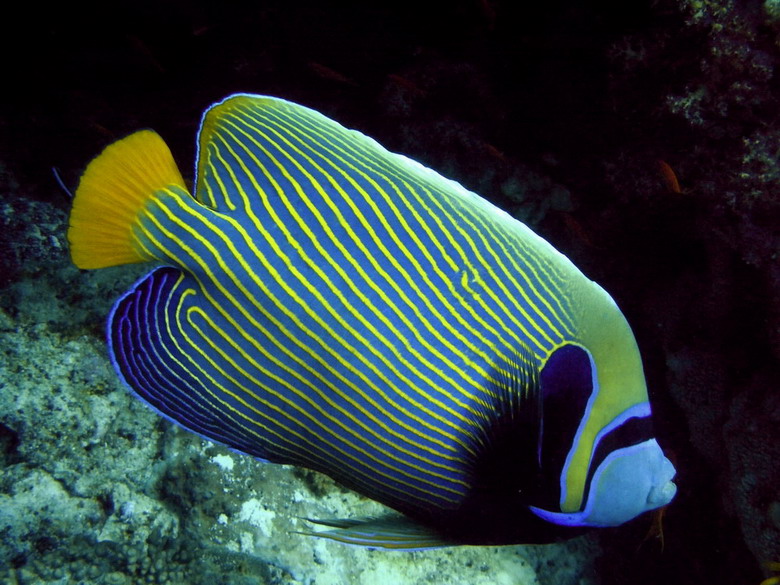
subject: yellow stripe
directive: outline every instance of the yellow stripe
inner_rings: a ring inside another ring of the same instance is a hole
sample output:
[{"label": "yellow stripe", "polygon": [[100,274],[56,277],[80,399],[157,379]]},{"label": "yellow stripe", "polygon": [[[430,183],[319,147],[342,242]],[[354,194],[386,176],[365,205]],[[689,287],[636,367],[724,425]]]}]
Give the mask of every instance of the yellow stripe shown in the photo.
[{"label": "yellow stripe", "polygon": [[[278,256],[284,260],[288,267],[302,284],[323,304],[340,324],[368,347],[371,352],[383,362],[388,369],[407,383],[409,388],[430,402],[434,403],[440,408],[461,419],[465,424],[473,424],[473,419],[466,417],[459,411],[452,408],[419,389],[389,360],[372,346],[361,333],[353,329],[319,292],[318,288],[308,281],[298,270],[272,238],[266,237]],[[226,150],[232,154],[250,182],[265,204],[265,210],[290,241],[295,239],[268,201],[252,174],[231,147],[224,143]],[[358,351],[338,334],[300,299],[300,303],[313,319],[361,361],[388,385],[392,387],[390,380],[371,362],[364,360]],[[437,412],[414,400],[409,395],[401,394],[413,405],[444,424],[458,430],[462,427],[451,420],[441,417]],[[340,292],[316,263],[312,261],[301,247],[297,252],[320,278],[334,291]],[[292,205],[287,205],[288,212],[295,216],[299,224],[309,235],[318,251],[327,257],[327,251],[322,248]],[[263,166],[262,170],[267,179],[274,187],[282,200],[288,201],[283,195],[283,191],[272,175]],[[264,231],[262,224],[250,208],[250,202],[246,201],[248,215],[260,233]],[[279,165],[282,171],[304,201],[308,201],[299,185],[287,174],[285,166]],[[434,428],[425,420],[408,411],[403,412],[421,424],[430,428]],[[436,429],[449,438],[461,443],[463,447],[470,448],[458,436]],[[281,278],[278,284],[296,299],[295,294]],[[247,149],[246,153],[257,165],[262,166],[253,153]],[[333,265],[345,278],[349,278],[340,266]],[[219,129],[236,139],[233,134],[224,128]],[[391,399],[379,390],[388,402],[394,403]],[[375,336],[382,338],[379,332],[374,329]],[[412,365],[406,362],[406,366],[412,370]],[[257,143],[257,149],[263,149],[261,145]],[[447,394],[448,398],[455,400],[451,395]],[[336,239],[331,231],[331,238]],[[402,352],[395,350],[400,356]],[[434,389],[433,381],[429,380]],[[234,174],[231,178],[236,181]],[[265,153],[273,160],[269,153]]]},{"label": "yellow stripe", "polygon": [[[286,178],[296,186],[296,191],[312,213],[317,217],[320,224],[325,231],[330,234],[331,242],[344,256],[372,289],[382,298],[383,302],[402,318],[413,331],[415,328],[392,301],[364,270],[359,262],[350,254],[348,250],[332,232],[316,206],[306,197],[304,189],[287,173],[285,165],[276,164]],[[280,148],[301,173],[306,176],[337,217],[340,224],[348,233],[354,233],[338,207],[322,188],[318,181],[311,176],[296,160]],[[356,293],[380,320],[392,326],[380,310],[367,300],[361,290],[335,261],[330,260],[330,264],[350,286],[351,290]],[[361,241],[353,237],[352,241],[366,256],[371,263],[373,268],[395,289],[402,298],[406,295],[397,285],[394,279],[388,275]],[[426,298],[408,274],[403,269],[390,252],[385,248],[380,240],[373,235],[375,242],[380,249],[384,250],[386,256],[401,274],[405,275],[410,285],[422,298]],[[337,183],[330,183],[338,190],[350,208],[361,221],[371,234],[370,224],[346,194]],[[324,250],[296,212],[293,205],[289,203],[285,207],[295,216],[299,224],[314,242],[315,246],[326,258],[330,255]],[[484,392],[484,379],[490,374],[480,367],[480,379],[467,378],[468,382],[481,392]],[[297,149],[272,129],[271,130],[290,148],[325,175],[324,171],[301,151]],[[418,337],[423,345],[445,361],[447,365],[454,368],[454,364],[443,356],[423,339]],[[442,371],[431,364],[411,346],[409,350],[433,369],[440,375],[447,378]],[[474,394],[465,392],[462,386],[456,381],[449,379],[454,388],[472,400],[476,398]],[[441,336],[420,312],[418,308],[410,304],[419,318],[427,324],[429,330]],[[432,289],[434,288],[425,275],[425,271],[421,270],[418,263],[410,256],[413,263],[417,265],[420,272]],[[252,141],[252,136],[236,125],[230,124],[239,132]],[[439,312],[425,299],[431,313]],[[378,217],[386,227],[386,221],[376,209]],[[452,329],[461,339],[464,343],[468,343],[467,339],[462,337],[456,330]],[[439,389],[450,399],[457,400],[451,394]],[[458,401],[459,405],[470,408],[468,404]],[[236,139],[233,133],[225,129],[226,133]],[[254,142],[258,149],[264,149],[259,143]],[[263,136],[271,144],[275,143],[267,137]],[[274,160],[269,153],[265,151],[270,160]],[[253,156],[256,163],[260,164],[248,150],[248,155]],[[363,320],[360,313],[356,311],[356,315]],[[391,234],[397,241],[397,237],[389,230]],[[468,365],[476,365],[468,360],[463,361],[469,361]],[[272,177],[267,174],[269,180],[273,181]],[[369,321],[366,325],[373,328]],[[417,375],[423,375],[415,369]],[[285,226],[277,222],[283,229]],[[399,333],[399,338],[404,339]],[[412,368],[411,364],[405,364]],[[454,346],[450,345],[454,351]],[[397,352],[397,348],[392,348]]]},{"label": "yellow stripe", "polygon": [[[249,406],[246,401],[240,398],[234,393],[226,389],[220,384],[203,368],[194,360],[189,359],[195,366],[199,370],[208,378],[209,382],[213,387],[220,388],[222,392],[235,398],[261,416],[261,412]],[[214,370],[220,371],[224,375],[232,380],[239,387],[244,387],[235,380],[229,376],[212,360],[205,355],[199,347],[199,344],[195,343],[185,334],[183,329],[180,324],[179,329],[183,338],[186,338],[190,346],[204,356],[210,363]],[[373,469],[379,474],[406,484],[412,487],[416,486],[403,481],[398,477],[385,474],[370,466],[366,460],[357,459],[349,455],[345,452],[341,450],[334,444],[326,440],[318,434],[321,439],[334,450],[341,451],[344,455],[357,462],[362,462],[364,466]],[[167,257],[183,266],[186,265],[177,255],[168,249],[159,241],[155,239],[151,233],[146,232],[145,235],[159,250],[165,253]],[[200,280],[196,278],[204,295],[208,298],[209,302],[224,316],[228,318],[227,312],[212,298],[208,294],[206,288]],[[227,408],[240,416],[252,422],[255,419],[249,419],[246,415],[235,409],[220,399],[213,393],[207,390],[208,384],[201,383],[206,391]],[[290,402],[284,395],[273,392],[269,392],[287,404],[291,407],[305,416],[309,416],[305,412],[298,408],[294,402]],[[430,471],[426,472],[423,468],[410,464],[410,466],[429,475],[441,477],[452,483],[460,483],[465,486],[469,484],[464,483]],[[157,220],[153,215],[148,215],[149,218],[162,233],[171,239],[174,235],[167,231]],[[457,494],[462,494],[462,492],[451,488],[447,488],[436,482],[426,481],[420,478],[420,481]],[[245,393],[251,396],[260,402],[276,410],[273,406],[267,403],[251,391],[244,389]],[[277,411],[290,420],[295,422],[301,426],[306,428],[306,425],[296,418],[290,417],[287,412]],[[384,466],[393,468],[389,464],[378,460],[362,450],[355,449],[366,454],[367,458]],[[180,243],[179,245],[193,258],[200,262],[200,258],[190,249]],[[179,350],[183,355],[188,356],[188,353],[181,348],[176,341],[176,335],[173,335],[173,332],[169,332],[170,338],[174,340]],[[231,323],[237,330],[244,335],[247,340],[253,341],[252,337],[243,332],[237,324]],[[419,460],[428,462],[435,465],[437,464],[408,451],[404,451]],[[312,419],[315,424],[327,432],[331,430],[324,426],[315,419]],[[335,404],[330,401],[327,397],[320,392],[316,392],[333,406],[337,408]],[[255,437],[259,435],[243,425],[239,425]],[[290,388],[301,398],[308,401],[306,396],[302,394],[293,388]],[[376,447],[378,451],[389,454],[388,452],[382,449],[375,444],[370,443]],[[322,411],[332,422],[338,423],[338,420],[331,417]],[[360,435],[353,432],[352,434],[357,438],[365,439],[364,435]],[[423,490],[418,486],[416,491],[424,491],[432,495],[437,496],[432,492],[428,492],[427,490]],[[399,470],[398,471],[407,477],[413,478],[414,477]],[[286,427],[285,428],[298,437],[304,439],[299,435]],[[340,424],[341,427],[349,432],[349,427]],[[448,468],[454,471],[458,471],[460,467]],[[393,458],[394,459],[408,464],[409,462],[405,460],[400,460]],[[305,379],[301,378],[301,381],[309,385]],[[178,362],[183,369],[190,371]],[[332,468],[332,461],[331,464],[324,468]],[[360,424],[359,420],[353,418],[354,421]],[[343,411],[348,417],[349,415],[348,411]],[[449,457],[446,459],[454,461],[456,460]],[[256,367],[260,368],[259,364],[255,363]],[[394,489],[389,484],[387,488]],[[282,362],[277,364],[284,367]],[[198,377],[191,373],[196,380]],[[311,386],[313,390],[317,391],[315,387]],[[205,267],[205,264],[201,264],[201,267]],[[197,326],[191,323],[197,330]],[[378,435],[377,435],[378,438],[384,438]],[[407,492],[401,492],[407,495]],[[226,297],[230,296],[225,293]],[[280,422],[280,426],[283,426]]]},{"label": "yellow stripe", "polygon": [[[198,361],[191,358],[190,353],[182,348],[178,340],[183,339],[212,366],[212,371],[219,372],[247,394],[271,411],[290,421],[306,428],[300,421],[241,385],[203,351],[200,344],[195,342],[188,336],[181,320],[183,306],[187,297],[197,293],[194,289],[189,288],[181,294],[176,310],[172,312],[167,309],[164,313],[167,332],[167,336],[158,335],[161,344],[164,339],[170,339],[182,355],[186,356],[195,368],[208,380],[208,384],[200,382],[202,389],[225,407],[220,411],[228,416],[249,435],[257,438],[259,443],[264,445],[271,444],[280,452],[294,453],[293,458],[303,462],[313,463],[321,468],[331,468],[333,461],[326,450],[324,458],[317,454],[323,452],[321,445],[314,444],[292,428],[280,422],[279,418],[273,419],[275,424],[284,429],[288,436],[279,434],[260,422],[259,418],[269,419],[268,414],[253,407],[245,400],[218,382]],[[364,460],[356,458],[318,435],[321,440],[329,445],[331,449],[362,465],[357,467],[345,465],[354,474],[349,477],[360,476],[366,481],[355,480],[368,486],[376,486],[376,474],[397,482],[432,496],[435,500],[455,501],[457,499],[444,497],[403,480],[396,475],[390,475],[371,466]],[[215,331],[220,331],[205,313],[196,306],[192,306],[186,312],[187,322],[206,341],[237,369],[236,364],[214,344],[210,343],[211,339],[191,320],[190,314],[195,311],[199,312],[209,323]],[[414,477],[391,465],[377,461],[352,443],[342,438],[344,442],[386,467],[397,471],[405,476],[462,496],[462,491],[449,488],[438,483]],[[225,402],[216,394],[210,391],[209,387],[217,388],[224,394],[232,397],[249,410],[257,414],[258,418],[251,418],[243,411],[237,410]],[[285,443],[277,443],[253,431],[252,426],[257,426],[267,433],[282,439]],[[172,359],[195,379],[200,378],[196,375],[172,354],[167,352],[168,359]],[[382,483],[388,488],[405,496],[410,496],[409,492],[393,487],[391,483]],[[284,400],[288,404],[318,425],[317,420],[298,408],[294,404]],[[177,332],[173,331],[168,317],[171,313],[176,316]],[[292,452],[285,444],[297,447],[310,446],[309,450],[301,449]],[[429,472],[429,475],[441,477],[448,481],[452,481],[448,477]],[[237,417],[252,424],[248,426],[239,423]],[[289,441],[289,435],[296,437],[298,443]],[[263,388],[262,384],[248,376],[254,383]],[[171,294],[165,303],[168,308],[170,299],[175,295]],[[181,277],[174,288],[184,281]],[[265,388],[269,394],[279,396]],[[365,468],[369,469],[372,473],[366,472]],[[228,412],[234,413],[231,417]],[[203,288],[202,282],[198,284]],[[222,336],[227,340],[228,336]],[[283,383],[281,379],[276,380]]]},{"label": "yellow stripe", "polygon": [[[300,412],[319,427],[333,435],[332,426],[326,426],[322,424],[321,419],[328,420],[349,434],[357,438],[363,439],[364,435],[357,433],[340,419],[332,416],[328,410],[324,409],[304,393],[264,368],[245,351],[209,317],[207,313],[195,306],[190,311],[197,311],[215,332],[219,333],[225,343],[229,344],[257,369],[310,405],[323,419],[316,418],[296,406],[301,403],[288,401],[285,395],[274,391],[242,368],[227,354],[222,350],[223,344],[213,342],[202,332],[202,336],[217,353],[253,384],[264,389],[268,393],[278,397],[286,403]],[[374,444],[377,451],[391,458],[407,463],[409,467],[452,482],[468,485],[464,482],[450,479],[450,477],[413,464],[409,461],[404,459],[400,460],[394,457],[392,452]],[[419,456],[411,451],[398,447],[397,450],[431,465],[457,472],[462,468],[446,466]],[[368,452],[361,448],[355,443],[340,435],[336,435],[355,450],[380,463],[381,461],[370,456]],[[258,396],[238,381],[229,376],[223,371],[224,375],[229,378],[249,395],[259,400]],[[329,406],[348,416],[348,412],[323,396]],[[222,371],[217,362],[212,362],[215,369]],[[200,352],[199,346],[193,343],[193,347]],[[198,326],[191,322],[192,326],[200,332]],[[365,430],[370,431],[364,424],[359,423]],[[308,426],[295,419],[302,426]],[[378,435],[374,431],[370,434]]]},{"label": "yellow stripe", "polygon": [[[419,486],[402,480],[397,474],[388,474],[367,463],[373,461],[402,475],[419,482],[440,488],[453,494],[462,495],[463,491],[445,486],[438,482],[415,476],[388,462],[384,462],[374,457],[358,444],[335,432],[332,427],[326,427],[314,416],[299,407],[298,403],[287,400],[285,395],[272,391],[242,368],[193,322],[190,314],[196,312],[208,322],[214,332],[220,335],[223,341],[229,341],[230,337],[213,322],[205,312],[193,306],[187,312],[188,323],[219,356],[223,362],[227,362],[250,382],[268,393],[278,397],[305,418],[324,431],[324,434],[316,433],[317,437],[332,450],[353,461],[358,462],[381,476],[418,490]],[[312,430],[312,426],[288,415],[286,411],[274,407],[249,388],[227,373],[217,360],[211,359],[201,346],[188,337],[182,328],[181,334],[189,343],[210,365],[213,370],[219,372],[245,394],[303,427]],[[447,482],[468,486],[465,481],[455,481],[444,475],[414,464],[410,460],[396,458],[390,451],[376,446],[376,450],[394,460],[431,477],[443,479]],[[260,417],[268,418],[266,413],[253,407],[236,393],[219,386],[225,394],[231,396]],[[366,458],[357,458],[327,439],[325,435],[331,435],[339,439],[359,453],[363,454]],[[318,413],[326,417],[330,418],[325,410],[311,401],[307,400]],[[265,371],[260,365],[242,352],[258,370]],[[286,387],[305,400],[305,396],[285,383]],[[256,419],[241,414],[250,423],[255,423]],[[230,405],[215,397],[230,410],[234,410]],[[336,424],[343,430],[349,431],[345,424]],[[435,492],[420,490],[434,496]],[[302,436],[291,431],[296,436],[303,440]],[[358,474],[357,468],[350,466]],[[239,425],[249,431],[248,427]],[[266,428],[259,423],[260,428]]]},{"label": "yellow stripe", "polygon": [[[158,206],[171,222],[182,228],[206,247],[229,278],[255,306],[258,310],[286,335],[289,340],[305,351],[327,369],[327,362],[300,341],[298,336],[294,335],[248,292],[242,286],[240,279],[227,267],[220,254],[201,234],[187,223],[180,220],[179,215],[169,210],[159,199]],[[190,248],[180,242],[179,244],[198,264],[202,270],[220,291],[243,315],[253,326],[264,333],[276,346],[316,378],[318,374],[304,362],[287,350],[285,345],[279,342],[254,319],[251,313],[222,286],[220,280],[210,269],[210,263],[205,262]],[[223,232],[217,228],[210,226],[215,235],[222,239],[225,244],[262,291],[263,295],[272,301],[280,311],[285,312],[294,322],[298,319],[287,309],[284,304],[279,302],[251,270]],[[352,384],[337,371],[332,372],[345,386],[349,386],[361,397],[397,424],[414,432],[416,430],[383,409],[368,395]],[[418,448],[447,457],[444,453],[434,451],[427,447],[413,441],[407,436],[397,434],[379,419],[370,414],[365,414],[389,434],[396,436]],[[220,308],[220,313],[262,354],[262,348],[255,341],[253,336],[245,332],[228,313]],[[207,219],[183,204],[178,196],[169,199],[176,203],[182,211],[191,215],[206,225],[210,225]],[[170,238],[175,237],[163,227],[152,214],[148,214],[149,219]],[[335,393],[357,408],[357,404],[347,395],[334,388]],[[443,442],[429,439],[449,450],[454,450],[452,446]],[[264,257],[258,256],[259,260],[270,270]],[[166,248],[159,242],[155,242],[162,249]],[[215,306],[220,306],[214,300],[210,299]],[[416,431],[417,436],[428,438]],[[230,217],[222,219],[230,222]],[[359,376],[363,377],[360,372],[356,372]],[[151,233],[146,236],[152,238]],[[307,330],[299,325],[302,330]]]},{"label": "yellow stripe", "polygon": [[[485,201],[468,192],[459,185],[451,181],[442,178],[429,169],[426,169],[420,165],[421,169],[428,171],[438,181],[446,181],[448,187],[452,186],[462,190],[479,205],[467,207],[462,198],[458,199],[450,197],[450,201],[454,202],[462,209],[469,209],[471,217],[481,224],[484,231],[491,234],[490,240],[503,252],[505,258],[509,259],[515,272],[523,275],[527,288],[532,290],[551,311],[555,313],[546,301],[545,295],[539,293],[532,281],[525,274],[522,267],[515,262],[514,257],[502,244],[503,239],[495,237],[496,230],[500,228],[506,232],[506,241],[520,242],[525,245],[523,238],[517,238],[517,229],[519,222],[508,216],[496,213],[492,206]],[[366,161],[370,159],[376,163],[375,169],[382,167],[389,176],[393,176],[403,183],[411,193],[416,193],[403,178],[402,174],[398,172],[398,168],[387,162],[386,158],[376,156],[372,149],[366,149],[356,152],[349,141],[340,142],[344,151],[349,151],[352,157]],[[498,257],[492,246],[487,245],[488,241],[482,234],[480,239],[502,269],[507,279],[515,283],[521,295],[525,295],[524,289],[512,275],[512,274]],[[424,200],[418,196],[416,200],[431,214],[432,219],[437,220],[437,214],[431,212],[425,204],[426,200],[436,203],[441,197],[434,197],[429,190],[423,187],[428,197]],[[525,246],[525,253],[519,256],[531,258],[534,262],[541,263],[540,258]],[[445,214],[456,229],[460,229],[457,221],[453,220],[451,215],[439,204],[439,211]],[[536,312],[556,333],[561,334],[553,324],[546,319],[546,315],[537,308]],[[490,212],[492,222],[484,221],[484,214],[479,214],[474,212],[475,207]],[[515,300],[515,295],[504,289],[508,300],[514,303],[519,310],[523,309]],[[472,249],[485,265],[489,265],[479,253],[470,238],[466,238],[472,245]],[[292,111],[289,115],[305,123],[309,119]],[[503,279],[494,274],[495,279],[499,286],[503,287]],[[322,130],[332,136],[341,137],[338,133]],[[441,195],[450,193],[452,189],[442,189]],[[267,112],[278,120],[285,120],[271,112]],[[526,299],[532,307],[536,306],[527,296]],[[470,224],[476,233],[481,233],[474,225]],[[538,281],[543,287],[545,282],[541,277]],[[323,134],[319,134],[323,139],[332,144]],[[448,230],[444,229],[439,221],[442,232],[446,234]],[[416,183],[420,178],[411,174],[408,176],[413,176]],[[461,257],[466,261],[466,255],[461,251]],[[496,299],[498,305],[503,305],[500,300]],[[554,294],[549,293],[551,298],[556,298]],[[459,218],[464,218],[464,214],[459,214]],[[533,323],[533,319],[528,316],[528,320]],[[300,128],[296,126],[294,130],[298,131]],[[314,134],[318,133],[310,129]],[[391,153],[390,156],[398,156]],[[324,127],[323,124],[317,127]]]},{"label": "yellow stripe", "polygon": [[[464,239],[471,243],[471,247],[475,257],[481,261],[482,265],[490,270],[489,265],[481,255],[471,239],[466,232],[462,230],[442,206],[437,203],[438,197],[433,196],[430,191],[423,187],[428,198],[424,199],[417,195],[416,200],[431,216],[432,219],[439,225],[441,230],[446,236],[451,246],[459,251],[462,261],[467,266],[467,270],[477,273],[478,271],[475,267],[471,265],[470,260],[467,255],[455,240],[451,236],[441,223],[436,214],[426,205],[426,201],[431,201],[435,203],[440,211],[450,219],[452,226],[460,232]],[[395,206],[392,199],[369,177],[359,169],[355,167],[339,156],[335,157],[343,164],[340,166],[346,166],[362,176],[366,181],[370,182],[374,185],[378,192],[384,196],[387,204],[394,210],[396,216],[401,222],[405,224],[403,216]],[[510,313],[503,302],[496,296],[492,289],[486,287],[484,288],[495,302],[499,306],[503,307],[508,316],[514,321],[517,326],[522,328],[531,340],[532,339],[539,345],[542,350],[542,355],[546,354],[546,347],[541,344],[535,337],[531,336],[525,326],[514,317],[514,314]],[[388,175],[397,178],[404,186],[408,192],[416,194],[416,192],[403,178],[392,165],[383,160],[381,165]],[[504,286],[500,277],[491,271],[490,273],[498,284],[507,294],[507,296],[524,315],[530,324],[534,324],[533,318],[529,315],[524,310],[509,293]],[[368,148],[360,151],[359,153],[353,150],[349,142],[342,143],[344,151],[348,151],[353,158],[360,159],[367,159],[372,150]],[[484,310],[490,314],[494,318],[496,322],[503,324],[504,320],[500,319],[485,302],[479,302]],[[413,230],[407,229],[407,233],[417,242],[420,249],[424,254],[428,255],[428,252],[419,240]],[[514,338],[516,342],[528,345],[518,338],[513,329],[503,326],[504,331]],[[388,181],[396,192],[400,199],[406,201],[404,194],[396,187],[397,181]],[[497,257],[483,236],[481,239],[485,246],[491,253],[496,260],[501,264]],[[317,134],[330,144],[333,143],[322,134],[312,130],[312,134]],[[431,234],[430,237],[436,243],[439,248],[444,248],[436,237]],[[342,171],[342,174],[355,185],[356,189],[360,189],[352,180],[350,176]],[[518,288],[522,296],[525,296],[529,303],[533,306],[526,294],[519,286]],[[363,192],[364,197],[369,205],[374,205],[370,198]],[[452,281],[440,272],[439,273],[441,278],[447,283]],[[450,286],[453,295],[462,300],[462,297]],[[326,149],[320,144],[320,148],[327,151],[332,154],[331,150]],[[507,272],[505,267],[501,265],[508,277],[512,278]],[[295,127],[296,132],[300,134],[300,127]],[[434,269],[437,269],[435,263],[431,260]],[[498,335],[496,331],[491,328],[491,330],[494,334]],[[407,205],[407,209],[411,210],[414,208]],[[331,136],[338,136],[338,134],[332,133]],[[462,206],[462,201],[456,200]],[[339,165],[334,165],[335,168],[339,168]],[[414,261],[414,256],[409,257]],[[540,315],[545,319],[545,315]],[[420,273],[424,275],[424,271]],[[517,267],[520,272],[522,271]]]},{"label": "yellow stripe", "polygon": [[[405,271],[397,261],[394,254],[385,247],[381,239],[377,237],[372,228],[372,222],[366,218],[350,198],[337,183],[331,182],[356,216],[361,220],[361,224],[371,236],[374,243],[384,254],[384,256],[400,274],[404,275],[406,283],[424,302],[429,314],[438,316],[442,325],[448,329],[458,340],[462,344],[468,347],[472,352],[480,355],[487,361],[491,361],[491,357],[475,345],[458,330],[453,328],[449,320],[445,318],[422,291],[412,275]],[[473,328],[442,296],[438,288],[431,283],[426,271],[421,267],[405,246],[398,246],[404,249],[407,257],[417,268],[417,275],[427,283],[429,288],[437,297],[442,304],[450,308],[450,312],[455,319],[473,335],[481,340],[483,346],[492,346],[490,342],[484,338],[479,330]],[[359,239],[353,238],[353,242],[367,257],[372,264],[372,268],[381,275],[394,288],[401,298],[405,297],[405,292],[397,286],[394,279],[388,275],[370,252],[365,247]],[[338,216],[340,223],[348,232],[352,232],[348,222],[340,212],[338,205],[332,202],[327,196],[323,195],[333,212]],[[426,324],[428,329],[435,333],[439,331],[420,313],[419,309],[410,302],[410,307],[414,309],[419,318]],[[372,205],[371,198],[363,191],[359,189],[351,178],[334,165],[336,169],[351,182],[361,193],[368,204]],[[285,140],[287,144],[321,172],[328,176],[321,168],[308,157]],[[397,238],[388,226],[381,213],[374,207],[374,211],[390,235]],[[459,299],[466,309],[470,310],[466,301],[455,291],[451,290],[454,296]],[[461,356],[464,361],[468,359],[467,355],[457,350],[457,346],[451,345],[452,349]],[[359,263],[355,263],[356,270],[363,271]],[[482,368],[481,373],[487,377],[488,373]],[[434,261],[431,268],[438,269]],[[443,279],[446,283],[450,278],[445,276]],[[273,128],[267,127],[273,132],[279,135]],[[339,245],[338,240],[334,240],[334,244]],[[427,251],[420,250],[428,256]],[[399,221],[405,221],[400,216]],[[379,190],[387,198],[386,194]],[[369,279],[367,275],[363,277]]]}]

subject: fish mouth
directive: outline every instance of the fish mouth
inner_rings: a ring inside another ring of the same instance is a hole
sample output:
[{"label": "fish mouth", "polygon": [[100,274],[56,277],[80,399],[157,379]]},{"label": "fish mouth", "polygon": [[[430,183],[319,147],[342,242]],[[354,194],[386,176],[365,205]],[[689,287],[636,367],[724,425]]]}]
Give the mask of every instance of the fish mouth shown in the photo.
[{"label": "fish mouth", "polygon": [[667,505],[674,497],[677,491],[677,486],[672,480],[676,474],[676,470],[671,462],[668,458],[664,457],[656,476],[656,480],[653,486],[648,493],[647,502],[650,507],[655,508]]}]

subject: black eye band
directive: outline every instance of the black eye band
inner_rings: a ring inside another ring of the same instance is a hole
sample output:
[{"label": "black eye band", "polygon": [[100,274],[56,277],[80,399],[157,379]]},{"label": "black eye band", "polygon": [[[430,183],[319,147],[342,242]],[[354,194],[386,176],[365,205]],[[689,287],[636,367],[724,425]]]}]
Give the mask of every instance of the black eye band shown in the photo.
[{"label": "black eye band", "polygon": [[586,413],[588,404],[594,390],[592,361],[587,351],[577,345],[564,345],[555,351],[548,359],[541,373],[541,384],[543,411],[543,436],[541,452],[541,464],[547,482],[544,488],[548,505],[557,505],[561,495],[559,479],[581,423]]},{"label": "black eye band", "polygon": [[583,499],[583,504],[588,501],[589,492],[594,473],[606,458],[615,451],[645,442],[654,438],[651,418],[649,414],[645,416],[638,416],[629,418],[599,438],[597,438],[597,443],[589,469]]}]

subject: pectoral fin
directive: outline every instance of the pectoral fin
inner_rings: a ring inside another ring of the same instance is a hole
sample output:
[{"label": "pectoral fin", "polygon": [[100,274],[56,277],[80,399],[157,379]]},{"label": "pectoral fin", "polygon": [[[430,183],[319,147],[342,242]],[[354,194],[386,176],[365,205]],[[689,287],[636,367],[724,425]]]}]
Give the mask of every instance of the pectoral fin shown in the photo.
[{"label": "pectoral fin", "polygon": [[295,533],[324,538],[343,543],[366,547],[399,550],[417,550],[453,546],[459,543],[448,540],[430,529],[425,527],[406,517],[393,515],[377,518],[349,519],[333,519],[321,520],[306,518],[305,520],[313,524],[333,528],[332,530],[318,531],[310,530],[298,531]]}]

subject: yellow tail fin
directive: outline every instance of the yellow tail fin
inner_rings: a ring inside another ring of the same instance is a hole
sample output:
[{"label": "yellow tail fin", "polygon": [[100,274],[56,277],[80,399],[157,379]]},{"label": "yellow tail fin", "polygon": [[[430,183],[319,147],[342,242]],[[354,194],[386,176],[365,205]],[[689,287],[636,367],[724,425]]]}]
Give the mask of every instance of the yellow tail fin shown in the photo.
[{"label": "yellow tail fin", "polygon": [[90,163],[80,179],[70,216],[68,234],[72,261],[80,268],[91,269],[151,260],[135,243],[133,228],[139,213],[156,191],[174,184],[186,190],[185,184],[168,147],[158,134],[150,130],[141,130],[110,145]]}]

